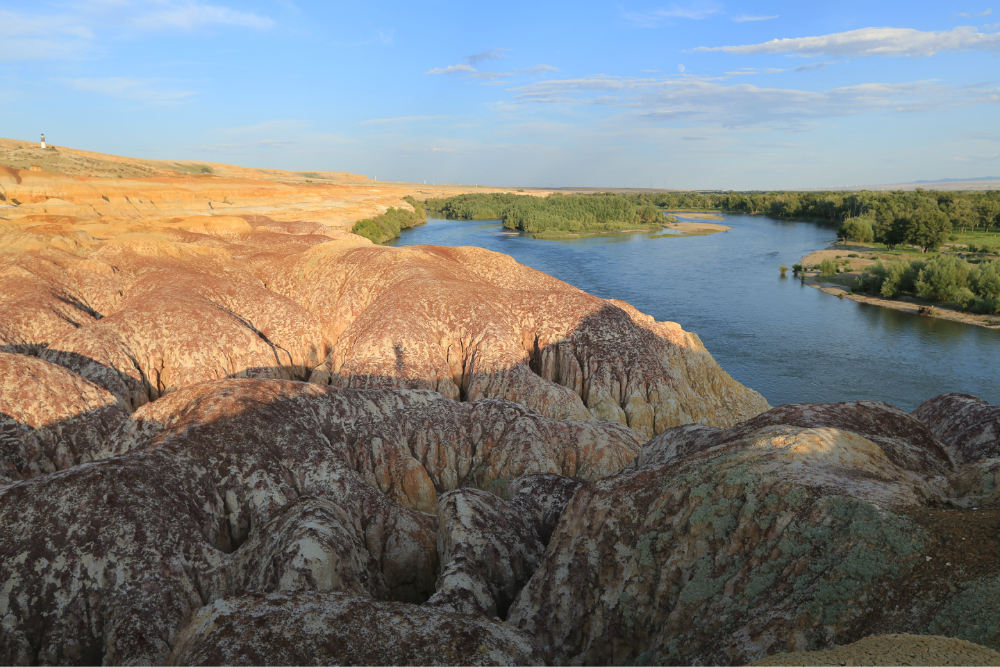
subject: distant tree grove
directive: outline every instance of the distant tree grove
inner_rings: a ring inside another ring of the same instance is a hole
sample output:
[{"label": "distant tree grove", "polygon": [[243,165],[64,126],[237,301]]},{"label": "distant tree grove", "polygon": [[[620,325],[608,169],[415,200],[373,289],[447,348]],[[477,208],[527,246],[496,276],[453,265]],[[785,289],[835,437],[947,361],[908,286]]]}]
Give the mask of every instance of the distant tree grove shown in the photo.
[{"label": "distant tree grove", "polygon": [[749,193],[723,192],[672,192],[621,194],[556,194],[544,197],[506,193],[470,194],[444,199],[427,199],[426,206],[454,219],[500,219],[506,228],[532,232],[552,230],[568,232],[623,229],[634,225],[662,222],[661,210],[713,210],[766,215],[782,219],[809,219],[841,223],[841,236],[858,241],[884,243],[890,248],[900,245],[915,245],[925,252],[935,250],[955,231],[994,231],[1000,224],[1000,191],[974,192],[947,192],[918,189],[914,191],[858,192],[796,192],[780,191]]},{"label": "distant tree grove", "polygon": [[640,202],[634,198],[616,194],[555,194],[544,197],[506,193],[481,193],[462,195],[445,199],[427,199],[424,204],[452,219],[469,220],[500,219],[505,228],[533,233],[550,232],[608,232],[635,228],[641,225],[652,225],[665,222],[666,218],[654,202]]}]

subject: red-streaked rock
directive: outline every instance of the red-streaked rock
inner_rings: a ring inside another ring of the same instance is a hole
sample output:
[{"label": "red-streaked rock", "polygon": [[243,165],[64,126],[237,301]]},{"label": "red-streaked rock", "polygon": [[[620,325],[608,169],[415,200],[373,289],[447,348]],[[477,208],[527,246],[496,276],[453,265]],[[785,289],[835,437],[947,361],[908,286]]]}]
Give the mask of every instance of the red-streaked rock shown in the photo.
[{"label": "red-streaked rock", "polygon": [[379,602],[342,593],[296,593],[291,594],[252,595],[218,600],[203,609],[181,636],[170,659],[170,664],[187,665],[252,664],[360,664],[364,665],[419,664],[517,665],[543,664],[539,652],[529,637],[506,624],[482,618],[463,616],[435,609],[390,602]]},{"label": "red-streaked rock", "polygon": [[1000,458],[1000,406],[994,406],[973,396],[961,394],[945,394],[933,398],[920,405],[912,414],[916,418],[928,426],[935,435],[953,451],[958,460],[964,463],[971,463],[990,458]]},{"label": "red-streaked rock", "polygon": [[327,336],[337,341],[327,360],[314,372],[311,380],[340,386],[433,389],[451,398],[472,401],[493,396],[522,403],[545,415],[560,418],[613,419],[649,436],[675,424],[698,422],[727,426],[768,409],[763,398],[732,380],[711,358],[698,338],[672,323],[658,323],[624,303],[601,300],[496,253],[472,248],[409,247],[405,248],[351,247],[332,242],[310,248],[296,262],[273,271],[267,284],[305,306],[325,323]]},{"label": "red-streaked rock", "polygon": [[539,537],[543,545],[547,545],[554,530],[564,510],[577,491],[588,484],[584,479],[548,473],[533,473],[516,478],[508,485],[507,496],[511,501],[519,501],[533,508],[536,514],[539,527]]},{"label": "red-streaked rock", "polygon": [[129,416],[117,403],[114,396],[64,368],[33,357],[0,352],[0,483],[16,481],[63,469],[98,458],[110,450],[110,436]]},{"label": "red-streaked rock", "polygon": [[[441,496],[438,503],[438,555],[441,565],[446,566],[460,554],[485,584],[495,606],[496,614],[504,619],[515,597],[537,568],[544,549],[540,536],[540,525],[534,506],[519,499],[509,502],[487,492],[476,489],[456,489]],[[428,604],[442,604],[450,595],[448,591],[455,583],[447,581],[439,581],[435,595]]]},{"label": "red-streaked rock", "polygon": [[[199,607],[215,599],[248,591],[346,591],[384,599],[423,603],[433,592],[438,573],[436,516],[418,510],[436,508],[437,494],[465,484],[504,488],[510,478],[534,471],[567,470],[599,477],[623,466],[639,449],[636,433],[614,422],[560,422],[537,415],[523,406],[496,400],[459,404],[430,391],[339,390],[314,384],[273,380],[226,379],[183,388],[137,410],[112,436],[114,446],[101,451],[108,458],[0,488],[0,610],[11,645],[31,646],[31,661],[80,663],[163,662],[180,631]],[[538,521],[533,506],[522,511],[529,522]]]}]

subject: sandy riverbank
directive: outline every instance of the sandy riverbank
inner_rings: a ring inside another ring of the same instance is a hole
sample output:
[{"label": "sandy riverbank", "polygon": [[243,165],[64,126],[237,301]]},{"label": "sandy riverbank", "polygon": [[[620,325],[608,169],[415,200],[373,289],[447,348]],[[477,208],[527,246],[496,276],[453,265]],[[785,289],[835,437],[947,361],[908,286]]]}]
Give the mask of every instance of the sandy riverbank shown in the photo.
[{"label": "sandy riverbank", "polygon": [[[816,271],[804,271],[800,276],[805,284],[839,298],[846,298],[862,303],[932,317],[1000,330],[1000,315],[982,315],[963,311],[956,305],[933,302],[908,296],[903,296],[897,299],[888,299],[860,294],[852,294],[848,285],[862,273],[865,267],[875,263],[876,259],[871,256],[879,251],[866,246],[846,243],[834,243],[823,250],[815,251],[802,259],[803,266],[816,266],[826,259],[842,263],[846,261],[850,263],[847,270],[835,276],[823,277]],[[848,257],[850,253],[856,257]]]},{"label": "sandy riverbank", "polygon": [[668,211],[669,214],[682,216],[688,218],[715,220],[722,220],[725,218],[719,214],[713,213],[678,211]]},{"label": "sandy riverbank", "polygon": [[730,226],[712,223],[690,222],[669,222],[663,225],[665,229],[681,232],[677,234],[664,234],[661,236],[697,236],[725,232],[732,228]]}]

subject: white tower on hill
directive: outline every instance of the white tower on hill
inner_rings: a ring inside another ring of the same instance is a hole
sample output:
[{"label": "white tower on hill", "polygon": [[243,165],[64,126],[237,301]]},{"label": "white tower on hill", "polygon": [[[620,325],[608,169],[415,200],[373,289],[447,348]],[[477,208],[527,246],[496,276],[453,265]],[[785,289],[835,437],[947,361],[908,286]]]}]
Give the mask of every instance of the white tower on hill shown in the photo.
[{"label": "white tower on hill", "polygon": [[40,146],[41,150],[46,148],[45,137],[44,133],[42,133],[41,136]]}]

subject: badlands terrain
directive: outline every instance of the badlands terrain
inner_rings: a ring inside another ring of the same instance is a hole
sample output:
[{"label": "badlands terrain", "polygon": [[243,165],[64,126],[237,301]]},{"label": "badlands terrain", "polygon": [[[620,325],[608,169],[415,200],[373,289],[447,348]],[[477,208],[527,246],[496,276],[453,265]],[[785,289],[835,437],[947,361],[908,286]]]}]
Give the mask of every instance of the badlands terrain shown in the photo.
[{"label": "badlands terrain", "polygon": [[0,664],[734,664],[896,658],[931,664],[995,664],[1000,632],[1000,409],[965,395],[940,395],[910,413],[876,402],[771,406],[720,368],[695,334],[645,315],[624,302],[599,299],[497,253],[475,248],[381,247],[346,231],[358,219],[403,204],[402,196],[442,196],[462,189],[379,183],[341,172],[266,172],[208,163],[141,161],[7,141],[0,149],[0,265]]}]

